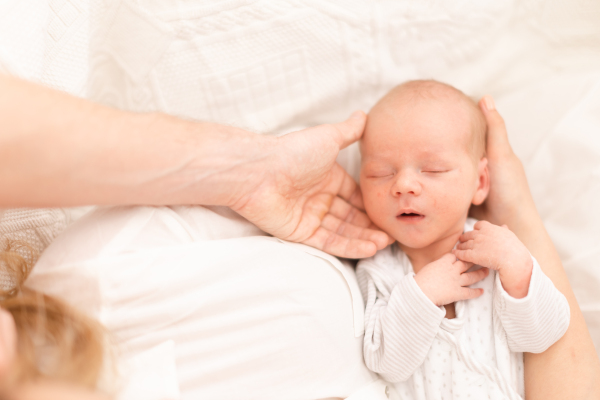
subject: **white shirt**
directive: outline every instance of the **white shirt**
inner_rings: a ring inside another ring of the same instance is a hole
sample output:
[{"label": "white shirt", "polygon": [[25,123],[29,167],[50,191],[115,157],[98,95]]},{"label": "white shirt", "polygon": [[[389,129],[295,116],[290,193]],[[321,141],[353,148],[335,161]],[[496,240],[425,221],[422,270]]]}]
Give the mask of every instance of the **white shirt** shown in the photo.
[{"label": "white shirt", "polygon": [[[483,280],[470,287],[484,288],[484,294],[478,298],[456,302],[456,319],[445,319],[445,308],[436,306],[421,290],[414,279],[414,272],[408,257],[394,244],[379,252],[373,257],[359,262],[357,272],[360,287],[366,302],[365,319],[364,356],[368,368],[380,374],[389,381],[394,383],[398,398],[417,399],[520,399],[524,394],[522,352],[542,352],[564,335],[569,323],[570,312],[567,300],[544,274],[535,259],[528,293],[525,298],[515,299],[504,290],[497,274],[493,271]],[[465,225],[465,232],[473,229],[475,220],[469,218]]]},{"label": "white shirt", "polygon": [[109,366],[117,369],[118,377],[107,376],[101,386],[118,400],[255,400],[283,400],[337,398],[375,399],[371,392],[383,392],[377,376],[365,367],[362,356],[363,300],[352,269],[333,257],[305,245],[284,243],[265,234],[231,210],[221,207],[179,207],[134,207],[100,208],[79,220],[56,239],[44,252],[26,282],[29,288],[57,297],[102,323],[107,330],[107,349],[114,356]]}]

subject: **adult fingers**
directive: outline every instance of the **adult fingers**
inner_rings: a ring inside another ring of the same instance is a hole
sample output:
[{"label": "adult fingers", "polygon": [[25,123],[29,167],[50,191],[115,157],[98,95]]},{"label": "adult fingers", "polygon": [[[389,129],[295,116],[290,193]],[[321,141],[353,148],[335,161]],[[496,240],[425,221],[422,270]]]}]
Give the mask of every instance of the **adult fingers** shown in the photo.
[{"label": "adult fingers", "polygon": [[334,168],[339,170],[337,172],[342,174],[341,183],[337,195],[348,202],[350,204],[360,209],[360,210],[364,210],[364,206],[363,201],[362,194],[359,187],[351,176],[340,166],[336,162]]},{"label": "adult fingers", "polygon": [[503,119],[497,110],[492,96],[486,94],[479,102],[479,106],[483,113],[487,124],[487,148],[488,154],[493,154],[498,152],[503,153],[513,153],[512,149],[509,143],[507,131],[504,120]]},{"label": "adult fingers", "polygon": [[321,224],[321,227],[340,236],[352,239],[358,239],[370,241],[376,244],[378,250],[385,248],[388,244],[388,235],[381,231],[364,228],[342,220],[331,214],[327,214],[324,218]]},{"label": "adult fingers", "polygon": [[461,286],[469,286],[482,280],[489,275],[489,269],[485,268],[482,268],[476,271],[466,272],[461,275],[459,280]]},{"label": "adult fingers", "polygon": [[334,128],[332,131],[335,141],[339,144],[340,150],[344,148],[360,139],[363,133],[366,122],[366,114],[361,111],[355,111],[346,121],[330,125]]},{"label": "adult fingers", "polygon": [[376,244],[367,240],[353,239],[339,235],[322,227],[319,227],[312,236],[302,243],[316,248],[333,255],[346,258],[363,258],[373,256],[377,250]]},{"label": "adult fingers", "polygon": [[[393,238],[393,237],[386,233],[387,237],[387,244],[389,245],[397,241]],[[370,228],[369,229],[383,232],[378,226],[373,223],[372,222],[368,228]]]},{"label": "adult fingers", "polygon": [[364,207],[361,190],[352,177],[350,177],[337,163],[335,167],[342,171],[343,176],[338,195],[333,201],[331,205],[330,213],[337,217],[355,225],[368,228],[374,231],[380,231],[386,235],[387,245],[395,242],[395,239],[383,232],[380,228],[373,224],[366,213],[362,212]]},{"label": "adult fingers", "polygon": [[338,218],[353,225],[365,228],[371,227],[372,223],[368,216],[357,208],[353,206],[339,197],[334,198],[330,207],[329,213]]}]

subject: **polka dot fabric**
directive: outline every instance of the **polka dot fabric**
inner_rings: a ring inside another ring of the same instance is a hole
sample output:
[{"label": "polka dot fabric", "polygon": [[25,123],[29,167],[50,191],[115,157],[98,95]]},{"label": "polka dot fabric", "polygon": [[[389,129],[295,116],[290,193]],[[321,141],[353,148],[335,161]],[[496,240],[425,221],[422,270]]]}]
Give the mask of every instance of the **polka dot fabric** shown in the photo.
[{"label": "polka dot fabric", "polygon": [[[570,315],[567,301],[544,274],[535,259],[528,295],[522,299],[514,299],[505,292],[497,274],[493,271],[483,280],[470,287],[484,288],[484,294],[478,298],[455,303],[456,315],[455,319],[445,319],[445,308],[435,306],[422,292],[414,280],[414,272],[409,259],[395,244],[358,263],[357,273],[360,287],[366,300],[364,358],[369,368],[395,385],[391,398],[427,400],[470,399],[522,399],[524,395],[522,351],[536,352],[543,351],[561,337],[567,329]],[[468,219],[464,231],[472,230],[476,220]]]}]

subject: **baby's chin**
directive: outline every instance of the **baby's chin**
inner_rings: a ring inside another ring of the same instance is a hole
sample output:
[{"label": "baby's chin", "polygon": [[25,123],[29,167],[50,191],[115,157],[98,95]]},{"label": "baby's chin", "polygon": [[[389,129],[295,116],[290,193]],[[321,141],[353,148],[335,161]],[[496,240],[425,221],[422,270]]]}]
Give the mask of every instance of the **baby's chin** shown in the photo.
[{"label": "baby's chin", "polygon": [[392,235],[397,242],[401,247],[405,247],[413,249],[421,249],[425,248],[429,246],[435,242],[435,238],[425,237],[427,236],[421,237],[412,233],[413,234],[399,235]]}]

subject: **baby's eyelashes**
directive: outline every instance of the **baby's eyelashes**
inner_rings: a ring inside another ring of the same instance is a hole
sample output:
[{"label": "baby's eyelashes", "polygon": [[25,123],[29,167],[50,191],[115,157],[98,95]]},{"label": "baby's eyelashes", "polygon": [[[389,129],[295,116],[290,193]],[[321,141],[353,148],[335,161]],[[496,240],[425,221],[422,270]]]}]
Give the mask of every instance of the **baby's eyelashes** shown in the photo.
[{"label": "baby's eyelashes", "polygon": [[387,174],[383,175],[368,175],[367,178],[385,178],[393,176],[393,174]]},{"label": "baby's eyelashes", "polygon": [[394,175],[394,171],[384,170],[376,170],[374,171],[369,171],[365,174],[367,178],[379,178],[390,177]]}]

